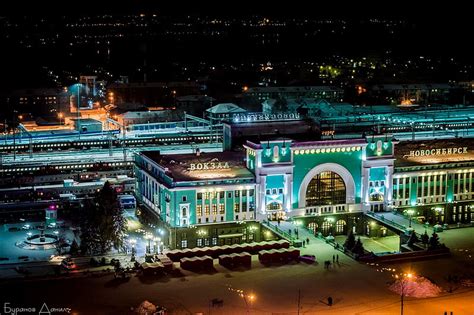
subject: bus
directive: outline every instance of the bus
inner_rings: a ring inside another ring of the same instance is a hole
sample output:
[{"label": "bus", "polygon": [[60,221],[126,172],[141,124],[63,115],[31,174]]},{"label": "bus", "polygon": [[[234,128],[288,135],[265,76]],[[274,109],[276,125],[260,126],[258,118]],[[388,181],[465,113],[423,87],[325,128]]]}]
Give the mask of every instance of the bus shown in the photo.
[{"label": "bus", "polygon": [[119,195],[118,197],[121,208],[125,210],[136,210],[136,198],[132,195]]}]

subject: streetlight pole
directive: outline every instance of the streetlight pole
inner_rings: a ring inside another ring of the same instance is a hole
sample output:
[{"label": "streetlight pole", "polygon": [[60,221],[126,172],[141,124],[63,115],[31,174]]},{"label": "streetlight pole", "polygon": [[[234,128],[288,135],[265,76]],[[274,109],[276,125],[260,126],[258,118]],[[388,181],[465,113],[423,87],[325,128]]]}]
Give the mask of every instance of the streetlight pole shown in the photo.
[{"label": "streetlight pole", "polygon": [[412,217],[414,213],[414,210],[410,210],[412,209],[408,210],[407,211],[407,212],[409,216],[409,228],[413,227],[412,226]]}]

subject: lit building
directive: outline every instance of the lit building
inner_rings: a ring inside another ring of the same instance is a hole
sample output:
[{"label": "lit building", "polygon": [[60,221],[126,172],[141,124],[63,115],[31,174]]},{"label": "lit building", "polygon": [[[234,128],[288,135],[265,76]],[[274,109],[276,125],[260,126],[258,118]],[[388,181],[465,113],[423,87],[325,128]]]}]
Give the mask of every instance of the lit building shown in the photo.
[{"label": "lit building", "polygon": [[282,98],[287,99],[302,98],[323,99],[332,102],[343,102],[344,92],[341,88],[339,88],[332,86],[286,86],[282,87],[250,87],[244,91],[244,95],[250,96],[262,101],[269,99],[280,99]]},{"label": "lit building", "polygon": [[[365,213],[392,210],[414,210],[413,214],[433,224],[474,221],[474,208],[471,213],[474,165],[471,143],[464,139],[400,143],[390,135],[379,135],[364,138],[299,142],[288,139],[254,142],[249,141],[244,145],[245,153],[229,152],[196,155],[162,156],[155,152],[141,152],[136,158],[137,192],[139,199],[179,235],[180,231],[186,231],[186,243],[178,235],[175,241],[180,248],[183,243],[188,247],[198,246],[193,231],[197,228],[208,228],[214,225],[240,226],[244,222],[296,218],[309,228],[324,235],[346,234],[350,228],[359,233],[367,233],[363,218]],[[229,243],[218,240],[219,245],[243,241],[238,236]]]}]

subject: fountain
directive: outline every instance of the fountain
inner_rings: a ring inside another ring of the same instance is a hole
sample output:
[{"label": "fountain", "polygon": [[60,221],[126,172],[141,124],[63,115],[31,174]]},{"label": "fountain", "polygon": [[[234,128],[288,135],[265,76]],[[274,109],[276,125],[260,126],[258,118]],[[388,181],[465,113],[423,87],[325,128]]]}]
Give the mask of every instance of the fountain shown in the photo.
[{"label": "fountain", "polygon": [[17,246],[21,247],[25,249],[41,249],[45,250],[54,248],[56,243],[59,241],[59,237],[54,234],[45,233],[45,229],[42,225],[42,227],[38,228],[39,233],[34,233],[28,232],[26,239],[22,242],[17,243]]}]

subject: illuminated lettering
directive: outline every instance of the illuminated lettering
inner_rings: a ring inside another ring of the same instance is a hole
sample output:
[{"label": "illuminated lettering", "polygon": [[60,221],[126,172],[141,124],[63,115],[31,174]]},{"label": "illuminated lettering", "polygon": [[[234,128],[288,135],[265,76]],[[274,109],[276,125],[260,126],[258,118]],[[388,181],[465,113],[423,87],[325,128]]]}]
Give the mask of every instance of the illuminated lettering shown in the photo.
[{"label": "illuminated lettering", "polygon": [[404,157],[420,157],[429,156],[446,155],[463,154],[467,154],[468,152],[468,147],[455,147],[453,148],[449,148],[429,149],[423,150],[409,151],[409,154]]},{"label": "illuminated lettering", "polygon": [[190,163],[188,170],[189,171],[194,171],[211,170],[226,169],[230,169],[230,166],[228,162],[208,162],[204,163]]}]

